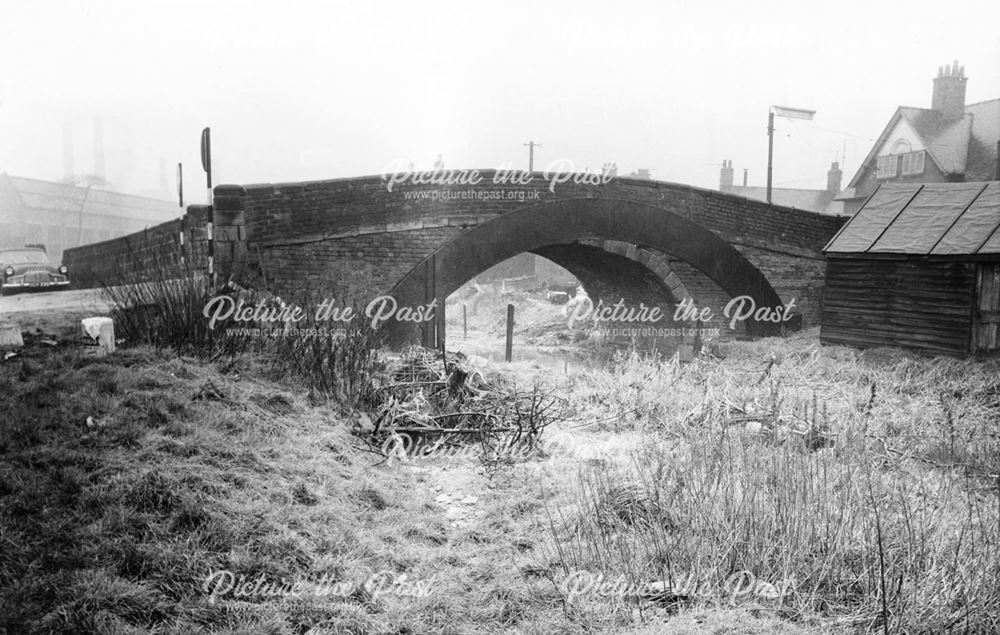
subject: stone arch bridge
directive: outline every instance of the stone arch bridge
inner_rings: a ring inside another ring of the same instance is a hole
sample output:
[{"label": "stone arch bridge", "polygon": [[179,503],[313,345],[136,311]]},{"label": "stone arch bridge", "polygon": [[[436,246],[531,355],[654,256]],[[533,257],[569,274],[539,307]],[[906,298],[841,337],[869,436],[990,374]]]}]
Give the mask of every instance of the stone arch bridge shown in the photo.
[{"label": "stone arch bridge", "polygon": [[[503,173],[481,170],[478,182],[448,184],[398,182],[379,176],[297,183],[216,186],[214,204],[216,252],[221,267],[259,264],[271,287],[280,291],[307,283],[347,300],[391,294],[401,306],[423,305],[437,299],[437,319],[421,325],[390,322],[390,340],[440,345],[444,335],[444,303],[449,294],[482,271],[516,254],[528,252],[546,257],[574,273],[594,300],[665,306],[687,298],[719,315],[728,299],[746,294],[761,308],[793,302],[805,325],[818,323],[824,266],[821,250],[845,219],[762,203],[725,193],[658,181],[616,178],[604,183],[553,182],[540,173],[506,184]],[[775,325],[748,319],[744,324],[751,335],[773,332]]]}]

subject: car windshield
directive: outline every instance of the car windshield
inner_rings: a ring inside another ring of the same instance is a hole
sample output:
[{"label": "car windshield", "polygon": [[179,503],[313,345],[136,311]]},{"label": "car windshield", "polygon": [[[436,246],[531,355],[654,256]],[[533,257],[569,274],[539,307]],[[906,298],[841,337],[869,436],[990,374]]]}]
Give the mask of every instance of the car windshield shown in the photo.
[{"label": "car windshield", "polygon": [[0,251],[0,263],[9,264],[48,264],[48,260],[46,252],[39,250],[9,250],[5,251]]}]

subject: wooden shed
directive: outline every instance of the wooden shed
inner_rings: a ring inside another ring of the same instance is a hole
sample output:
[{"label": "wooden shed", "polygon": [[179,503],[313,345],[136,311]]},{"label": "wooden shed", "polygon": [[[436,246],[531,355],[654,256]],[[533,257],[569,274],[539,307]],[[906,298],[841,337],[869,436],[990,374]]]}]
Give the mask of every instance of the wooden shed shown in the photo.
[{"label": "wooden shed", "polygon": [[918,184],[914,183],[889,183],[881,185],[825,247],[826,270],[821,333],[821,342],[861,347],[898,346],[929,353],[959,356],[997,351],[1000,319],[1000,181],[983,182]]}]

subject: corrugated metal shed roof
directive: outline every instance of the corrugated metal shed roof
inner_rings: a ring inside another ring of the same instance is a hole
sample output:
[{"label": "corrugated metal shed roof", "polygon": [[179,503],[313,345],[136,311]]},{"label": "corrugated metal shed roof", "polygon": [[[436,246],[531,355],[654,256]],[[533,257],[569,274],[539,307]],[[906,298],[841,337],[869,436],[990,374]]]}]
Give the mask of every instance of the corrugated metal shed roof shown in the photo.
[{"label": "corrugated metal shed roof", "polygon": [[889,183],[881,185],[823,250],[830,254],[896,254],[933,256],[1000,254],[1000,182],[987,182],[915,184],[911,183]]}]

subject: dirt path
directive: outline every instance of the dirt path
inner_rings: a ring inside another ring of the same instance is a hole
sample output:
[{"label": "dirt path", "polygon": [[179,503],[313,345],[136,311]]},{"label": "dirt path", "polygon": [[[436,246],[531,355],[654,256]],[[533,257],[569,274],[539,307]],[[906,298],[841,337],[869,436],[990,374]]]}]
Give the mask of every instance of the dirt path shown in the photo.
[{"label": "dirt path", "polygon": [[481,502],[484,492],[492,486],[483,473],[481,467],[471,460],[451,465],[430,465],[424,468],[429,487],[435,495],[434,501],[442,510],[444,518],[452,529],[467,528],[479,522],[485,514]]}]

